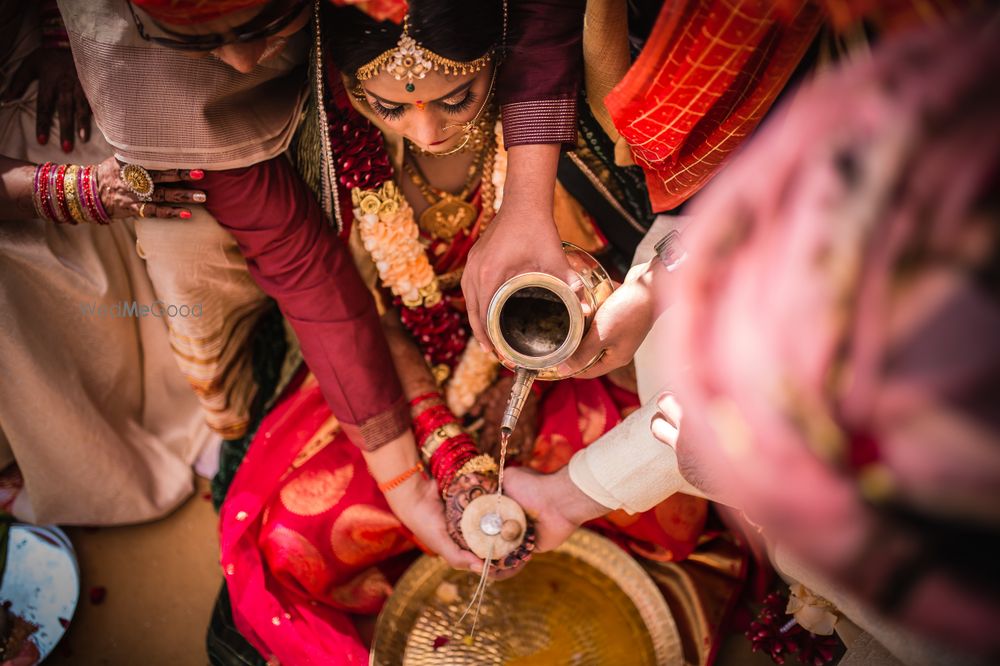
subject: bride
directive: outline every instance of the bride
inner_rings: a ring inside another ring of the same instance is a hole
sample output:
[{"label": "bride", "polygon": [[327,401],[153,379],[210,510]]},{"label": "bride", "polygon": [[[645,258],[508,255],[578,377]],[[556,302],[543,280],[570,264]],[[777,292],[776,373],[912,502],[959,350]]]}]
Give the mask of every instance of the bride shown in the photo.
[{"label": "bride", "polygon": [[[341,433],[314,380],[303,370],[264,418],[230,486],[221,513],[221,558],[236,628],[263,657],[285,664],[367,662],[367,646],[357,629],[361,618],[378,612],[396,578],[422,545],[414,535],[434,511],[443,511],[450,535],[464,547],[457,521],[470,496],[496,488],[498,426],[512,378],[471,336],[460,286],[465,258],[500,206],[506,172],[505,155],[493,90],[503,53],[507,16],[502,0],[458,3],[441,0],[413,1],[400,21],[379,21],[352,7],[324,7],[322,60],[325,84],[321,104],[328,134],[312,148],[336,168],[337,182],[326,189],[363,275],[369,279],[413,419],[419,450],[362,453]],[[593,380],[570,380],[539,386],[526,406],[508,452],[508,460],[548,474],[564,466],[575,451],[591,443],[639,405],[627,377],[610,376]],[[708,509],[703,500],[677,495],[642,515],[615,512],[591,525],[648,560],[671,561],[688,557],[702,534]],[[555,213],[562,238],[592,251],[602,249],[602,238],[581,206],[558,186]],[[528,557],[533,546],[530,531],[523,547],[495,564],[500,571],[517,569]],[[478,571],[479,561],[464,550],[470,568]],[[432,494],[438,508],[427,509]]]}]

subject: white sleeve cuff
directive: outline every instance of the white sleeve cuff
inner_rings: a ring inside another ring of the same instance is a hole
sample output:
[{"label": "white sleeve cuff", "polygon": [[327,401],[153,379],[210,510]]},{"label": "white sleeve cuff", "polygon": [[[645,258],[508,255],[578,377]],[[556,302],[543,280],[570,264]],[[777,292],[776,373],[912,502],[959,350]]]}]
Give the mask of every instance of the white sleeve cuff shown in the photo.
[{"label": "white sleeve cuff", "polygon": [[677,491],[691,492],[691,487],[680,474],[675,453],[672,447],[656,439],[651,432],[651,421],[657,410],[656,400],[650,400],[621,423],[588,447],[575,453],[569,464],[570,478],[580,490],[596,501],[612,509],[621,508],[632,514],[647,511]]}]

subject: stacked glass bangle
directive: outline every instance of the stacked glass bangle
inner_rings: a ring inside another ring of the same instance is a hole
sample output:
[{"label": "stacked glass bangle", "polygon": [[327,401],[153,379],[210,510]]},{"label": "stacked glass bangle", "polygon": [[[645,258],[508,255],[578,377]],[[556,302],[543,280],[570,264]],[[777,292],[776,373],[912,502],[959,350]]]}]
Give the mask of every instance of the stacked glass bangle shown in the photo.
[{"label": "stacked glass bangle", "polygon": [[439,394],[426,394],[411,401],[410,406],[416,412],[413,419],[415,436],[422,453],[422,457],[428,462],[432,475],[437,482],[439,490],[444,493],[462,468],[479,453],[472,439],[461,427],[457,419],[447,406],[441,403]]},{"label": "stacked glass bangle", "polygon": [[33,203],[39,217],[55,223],[76,225],[80,223],[101,224],[109,224],[111,220],[100,200],[96,177],[96,168],[92,166],[62,165],[48,162],[37,167],[33,182]]}]

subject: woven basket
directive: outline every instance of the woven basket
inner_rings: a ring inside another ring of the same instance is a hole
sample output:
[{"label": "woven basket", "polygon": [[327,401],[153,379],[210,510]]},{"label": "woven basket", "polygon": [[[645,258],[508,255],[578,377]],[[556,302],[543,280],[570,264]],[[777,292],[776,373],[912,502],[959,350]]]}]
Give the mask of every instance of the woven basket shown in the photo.
[{"label": "woven basket", "polygon": [[679,633],[669,610],[654,582],[631,557],[610,541],[587,530],[579,530],[557,550],[535,556],[521,573],[506,581],[489,584],[474,634],[470,639],[472,612],[460,626],[457,622],[474,594],[479,576],[451,569],[442,559],[423,556],[403,575],[378,618],[370,663],[379,666],[467,665],[552,666],[563,664],[598,666],[651,666],[683,663]]}]

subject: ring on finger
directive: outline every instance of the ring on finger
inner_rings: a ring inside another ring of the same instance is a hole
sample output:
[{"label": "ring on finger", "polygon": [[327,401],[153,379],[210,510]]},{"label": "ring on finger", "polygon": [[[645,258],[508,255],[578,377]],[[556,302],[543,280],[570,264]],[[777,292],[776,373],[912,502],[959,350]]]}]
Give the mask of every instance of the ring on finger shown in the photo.
[{"label": "ring on finger", "polygon": [[149,201],[155,189],[155,185],[149,172],[144,168],[135,164],[124,164],[120,169],[120,176],[129,191],[136,195],[141,201]]}]

